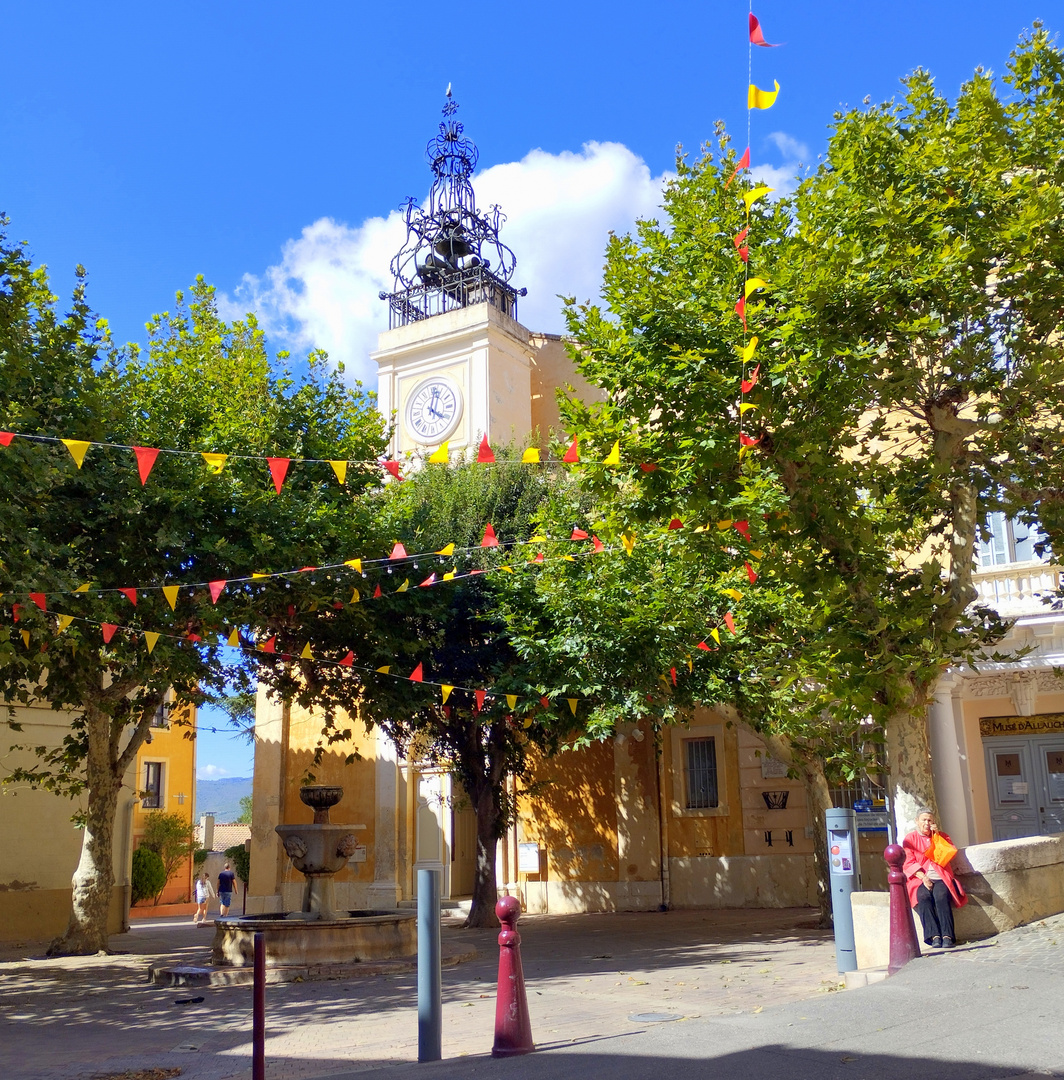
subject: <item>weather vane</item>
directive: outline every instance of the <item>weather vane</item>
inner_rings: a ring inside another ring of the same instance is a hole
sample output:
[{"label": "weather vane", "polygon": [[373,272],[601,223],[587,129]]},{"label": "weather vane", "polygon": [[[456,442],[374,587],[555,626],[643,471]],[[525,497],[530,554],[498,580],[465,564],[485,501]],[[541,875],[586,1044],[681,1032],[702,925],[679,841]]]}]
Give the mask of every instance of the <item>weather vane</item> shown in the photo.
[{"label": "weather vane", "polygon": [[515,254],[498,238],[505,217],[496,204],[486,214],[478,210],[471,179],[480,155],[474,143],[463,134],[463,124],[454,118],[458,108],[448,83],[439,131],[426,146],[426,155],[434,176],[426,207],[419,206],[412,196],[403,203],[407,232],[405,243],[390,264],[394,280],[393,292],[379,294],[389,302],[389,328],[405,325],[450,310],[486,302],[516,319],[517,297],[527,293],[508,284],[516,266]]}]

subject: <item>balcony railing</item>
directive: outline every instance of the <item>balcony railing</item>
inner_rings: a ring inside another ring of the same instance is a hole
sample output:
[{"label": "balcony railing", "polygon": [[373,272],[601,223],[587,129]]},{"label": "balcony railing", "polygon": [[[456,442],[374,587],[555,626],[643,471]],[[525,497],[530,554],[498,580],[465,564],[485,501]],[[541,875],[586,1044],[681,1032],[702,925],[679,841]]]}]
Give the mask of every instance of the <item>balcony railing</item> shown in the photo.
[{"label": "balcony railing", "polygon": [[1061,587],[1064,570],[1060,566],[1039,562],[1005,564],[976,570],[973,582],[979,593],[977,603],[993,608],[1002,616],[1011,618],[1050,611],[1041,597],[1053,593]]}]

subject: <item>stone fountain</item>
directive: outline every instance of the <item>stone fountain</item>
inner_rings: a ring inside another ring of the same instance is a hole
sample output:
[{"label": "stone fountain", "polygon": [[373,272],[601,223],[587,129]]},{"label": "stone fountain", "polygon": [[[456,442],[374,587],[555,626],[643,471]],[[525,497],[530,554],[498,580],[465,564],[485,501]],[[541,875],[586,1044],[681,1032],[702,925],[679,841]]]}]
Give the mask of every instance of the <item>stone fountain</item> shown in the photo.
[{"label": "stone fountain", "polygon": [[401,911],[340,911],[336,909],[334,878],[358,848],[356,833],[366,826],[331,823],[329,810],[341,800],[344,789],[334,786],[310,786],[300,789],[300,800],[314,811],[313,823],[277,825],[276,830],[293,865],[306,878],[301,911],[295,912],[223,918],[216,920],[211,963],[216,967],[244,968],[253,964],[254,934],[265,934],[267,968],[286,968],[281,977],[339,974],[350,964],[410,957],[416,952],[416,913]]}]

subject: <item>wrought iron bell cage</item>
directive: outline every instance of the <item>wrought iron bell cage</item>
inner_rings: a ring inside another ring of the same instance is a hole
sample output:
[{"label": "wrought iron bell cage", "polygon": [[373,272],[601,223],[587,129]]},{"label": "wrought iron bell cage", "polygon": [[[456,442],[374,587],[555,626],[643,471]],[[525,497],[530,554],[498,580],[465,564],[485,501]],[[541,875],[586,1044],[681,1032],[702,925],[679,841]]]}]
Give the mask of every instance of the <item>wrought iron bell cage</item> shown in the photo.
[{"label": "wrought iron bell cage", "polygon": [[389,302],[389,329],[404,326],[447,311],[487,302],[516,320],[518,297],[526,295],[526,289],[517,290],[510,284],[516,265],[515,255],[498,237],[505,216],[496,204],[486,213],[478,210],[471,179],[480,155],[475,144],[463,134],[463,124],[454,118],[458,108],[449,86],[439,130],[426,146],[426,156],[434,177],[426,207],[421,207],[412,196],[403,203],[407,234],[404,244],[390,264],[394,282],[392,293],[380,292],[380,298]]}]

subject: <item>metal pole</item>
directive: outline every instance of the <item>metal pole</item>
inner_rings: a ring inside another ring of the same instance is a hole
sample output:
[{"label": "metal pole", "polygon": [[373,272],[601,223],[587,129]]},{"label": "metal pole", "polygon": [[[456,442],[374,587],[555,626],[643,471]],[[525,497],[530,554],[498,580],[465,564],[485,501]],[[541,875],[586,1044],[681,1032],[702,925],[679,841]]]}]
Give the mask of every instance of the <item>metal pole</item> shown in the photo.
[{"label": "metal pole", "polygon": [[265,964],[265,939],[263,933],[259,932],[254,934],[254,973],[253,996],[253,1047],[252,1080],[265,1080],[265,983],[266,979]]},{"label": "metal pole", "polygon": [[418,954],[418,1062],[442,1060],[442,960],[440,910],[440,871],[418,869],[417,922]]}]

